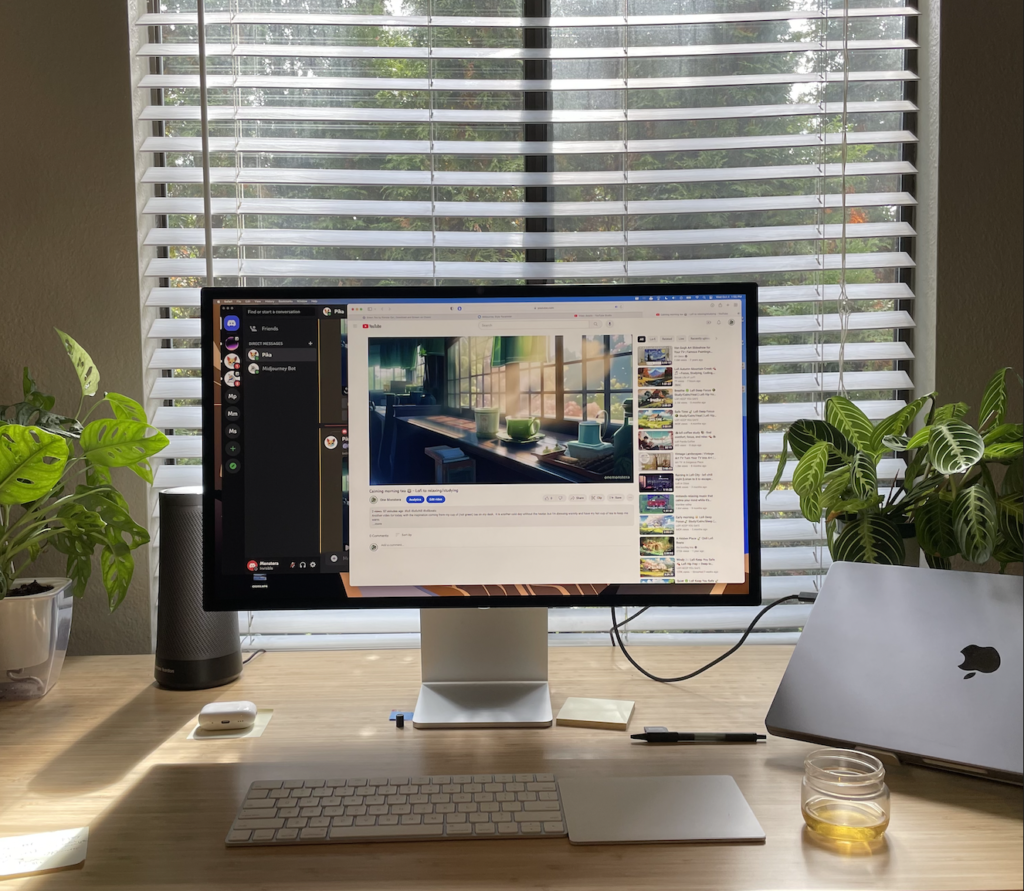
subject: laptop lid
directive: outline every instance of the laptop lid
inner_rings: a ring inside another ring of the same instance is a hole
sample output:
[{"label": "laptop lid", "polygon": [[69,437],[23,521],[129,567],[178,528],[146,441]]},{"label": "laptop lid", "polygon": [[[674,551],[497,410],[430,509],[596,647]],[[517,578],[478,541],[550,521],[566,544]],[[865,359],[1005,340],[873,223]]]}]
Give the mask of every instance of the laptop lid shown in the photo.
[{"label": "laptop lid", "polygon": [[1022,664],[1024,584],[1021,577],[839,562],[832,565],[766,718],[767,731],[775,735],[828,744],[874,749],[893,753],[903,760],[1021,784],[1024,741],[1022,726]]}]

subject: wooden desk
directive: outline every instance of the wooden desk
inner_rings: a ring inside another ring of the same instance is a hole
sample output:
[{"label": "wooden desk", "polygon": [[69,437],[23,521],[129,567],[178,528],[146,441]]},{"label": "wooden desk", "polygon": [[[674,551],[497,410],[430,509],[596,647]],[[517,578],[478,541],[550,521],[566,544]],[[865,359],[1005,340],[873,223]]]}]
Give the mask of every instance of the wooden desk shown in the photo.
[{"label": "wooden desk", "polygon": [[[806,888],[1022,888],[1021,789],[917,768],[889,768],[893,818],[884,844],[872,853],[847,852],[817,842],[804,830],[799,808],[802,759],[812,746],[771,737],[766,745],[645,747],[616,732],[560,727],[543,730],[437,731],[398,730],[386,718],[391,707],[413,707],[420,677],[418,651],[391,650],[268,654],[255,658],[238,682],[212,691],[173,692],[152,685],[152,657],[96,657],[69,659],[60,682],[46,698],[32,703],[0,704],[0,836],[90,825],[89,853],[85,868],[2,883],[3,889],[301,889],[593,889]],[[347,774],[516,772],[530,770],[567,774],[732,773],[768,835],[764,846],[571,846],[567,840],[447,841],[228,850],[222,844],[240,797],[252,779]],[[551,649],[550,672],[555,711],[569,695],[636,699],[632,728],[661,724],[680,729],[749,730],[760,727],[791,650],[765,646],[745,648],[721,666],[684,685],[662,686],[640,677],[612,647]],[[261,738],[194,742],[186,739],[201,704],[213,700],[250,699],[276,712]],[[704,647],[642,647],[643,662],[656,671],[678,673],[703,663],[714,651]]]}]

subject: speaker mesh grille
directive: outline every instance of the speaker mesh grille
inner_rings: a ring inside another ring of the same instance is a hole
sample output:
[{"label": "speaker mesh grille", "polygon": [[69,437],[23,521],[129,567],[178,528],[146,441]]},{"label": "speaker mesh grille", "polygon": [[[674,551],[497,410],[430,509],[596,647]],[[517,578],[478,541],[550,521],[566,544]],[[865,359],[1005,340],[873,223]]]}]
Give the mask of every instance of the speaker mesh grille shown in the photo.
[{"label": "speaker mesh grille", "polygon": [[175,504],[175,499],[166,493],[161,498],[161,547],[158,607],[157,654],[161,658],[171,660],[190,660],[209,659],[226,655],[239,649],[237,612],[203,612],[202,553],[202,505]]}]

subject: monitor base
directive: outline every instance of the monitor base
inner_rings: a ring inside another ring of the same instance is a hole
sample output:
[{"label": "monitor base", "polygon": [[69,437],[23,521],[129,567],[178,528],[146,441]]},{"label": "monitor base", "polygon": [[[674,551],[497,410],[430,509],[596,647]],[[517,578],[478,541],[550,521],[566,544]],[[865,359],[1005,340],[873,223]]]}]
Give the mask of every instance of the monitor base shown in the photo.
[{"label": "monitor base", "polygon": [[553,721],[547,675],[548,617],[544,607],[486,609],[424,609],[420,611],[421,651],[421,687],[413,719],[414,728],[421,729],[548,727]]},{"label": "monitor base", "polygon": [[447,729],[549,727],[553,720],[548,682],[441,682],[437,683],[423,683],[414,712],[413,725],[418,729]]}]

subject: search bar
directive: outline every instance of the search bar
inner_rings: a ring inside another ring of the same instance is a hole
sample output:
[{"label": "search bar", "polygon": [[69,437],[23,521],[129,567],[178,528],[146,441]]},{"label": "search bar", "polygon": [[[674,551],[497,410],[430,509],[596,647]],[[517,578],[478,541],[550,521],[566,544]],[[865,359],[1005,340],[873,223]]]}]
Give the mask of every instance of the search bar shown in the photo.
[{"label": "search bar", "polygon": [[531,320],[519,320],[479,321],[478,326],[481,330],[496,331],[560,330],[597,329],[604,327],[599,320],[559,320],[533,319]]}]

